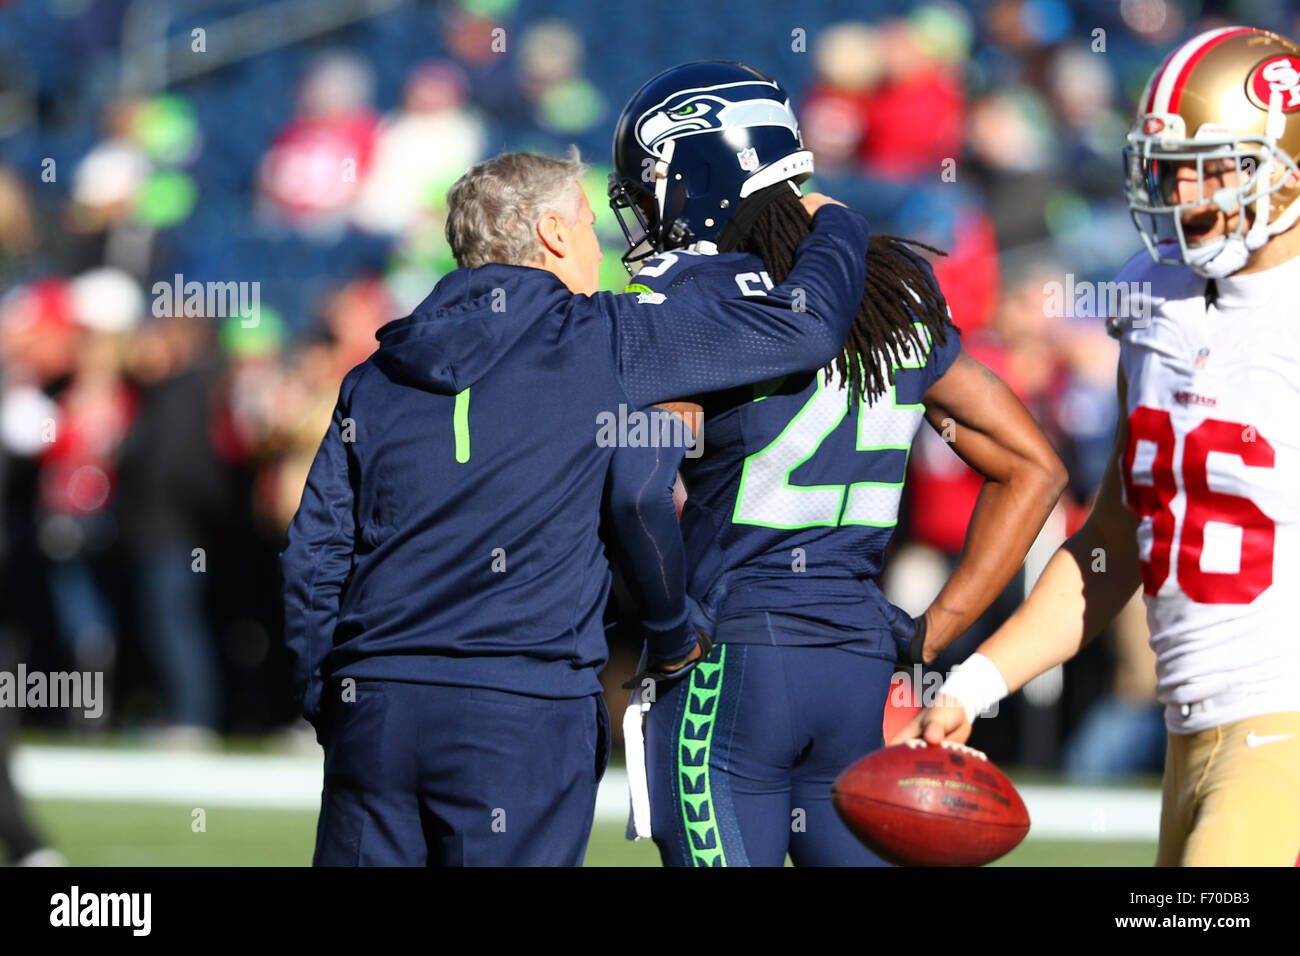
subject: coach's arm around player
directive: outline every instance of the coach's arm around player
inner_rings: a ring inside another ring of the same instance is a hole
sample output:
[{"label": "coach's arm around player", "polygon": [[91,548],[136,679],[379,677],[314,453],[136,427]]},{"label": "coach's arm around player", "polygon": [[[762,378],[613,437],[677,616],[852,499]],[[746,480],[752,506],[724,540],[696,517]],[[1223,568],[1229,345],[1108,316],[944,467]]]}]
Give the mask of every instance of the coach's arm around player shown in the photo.
[{"label": "coach's arm around player", "polygon": [[[865,252],[870,234],[866,218],[828,196],[816,192],[800,198],[801,205],[813,218],[812,231],[798,244],[796,264],[784,281],[761,295],[721,300],[686,294],[602,295],[601,301],[610,304],[615,355],[622,385],[636,407],[755,382],[821,366],[838,355],[853,319],[853,309],[844,303],[856,303],[865,279]],[[847,259],[847,254],[861,249],[859,261]]]}]

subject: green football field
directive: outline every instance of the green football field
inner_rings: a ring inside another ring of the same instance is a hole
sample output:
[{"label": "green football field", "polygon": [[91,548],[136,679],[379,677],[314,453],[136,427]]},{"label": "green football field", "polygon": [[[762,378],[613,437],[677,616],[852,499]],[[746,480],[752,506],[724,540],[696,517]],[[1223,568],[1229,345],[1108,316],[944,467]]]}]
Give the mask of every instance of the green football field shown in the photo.
[{"label": "green football field", "polygon": [[[105,802],[77,802],[47,799],[28,801],[28,807],[48,838],[75,866],[295,866],[310,863],[317,814],[300,810],[208,809],[201,833],[196,831],[189,807]],[[1024,843],[996,865],[1047,866],[1151,866],[1156,852],[1153,843],[1062,842],[1032,841]],[[596,823],[587,854],[588,866],[658,866],[658,853],[649,841],[634,843],[624,840],[622,824]]]}]

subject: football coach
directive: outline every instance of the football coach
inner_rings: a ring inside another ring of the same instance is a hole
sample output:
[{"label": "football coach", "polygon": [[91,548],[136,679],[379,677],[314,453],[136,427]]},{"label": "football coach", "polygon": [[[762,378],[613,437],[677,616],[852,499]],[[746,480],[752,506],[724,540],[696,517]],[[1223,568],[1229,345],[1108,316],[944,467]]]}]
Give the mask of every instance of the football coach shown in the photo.
[{"label": "football coach", "polygon": [[[786,282],[761,296],[727,299],[597,293],[600,252],[589,204],[579,185],[583,163],[509,152],[472,167],[448,192],[447,238],[460,268],[443,278],[411,315],[382,327],[377,352],[347,374],[282,553],[286,640],[295,664],[296,692],[325,749],[324,785],[314,861],[318,865],[580,865],[609,748],[609,724],[597,675],[607,656],[602,619],[611,573],[597,533],[602,491],[614,449],[597,444],[597,415],[821,367],[840,353],[865,283],[868,225],[863,217],[820,194],[803,199],[814,220]],[[696,642],[686,627],[649,650],[661,660],[683,661]]]}]

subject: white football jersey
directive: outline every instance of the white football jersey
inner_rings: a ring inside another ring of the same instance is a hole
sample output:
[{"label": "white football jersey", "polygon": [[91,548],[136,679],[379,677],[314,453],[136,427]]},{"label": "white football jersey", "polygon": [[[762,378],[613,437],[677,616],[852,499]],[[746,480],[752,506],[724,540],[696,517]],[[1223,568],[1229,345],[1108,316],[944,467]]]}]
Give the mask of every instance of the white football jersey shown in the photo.
[{"label": "white football jersey", "polygon": [[1128,446],[1120,463],[1126,504],[1139,516],[1138,545],[1152,646],[1157,655],[1158,697],[1166,706],[1166,724],[1173,733],[1191,733],[1263,713],[1300,711],[1300,417],[1300,257],[1261,273],[1218,280],[1215,288],[1185,266],[1158,265],[1144,251],[1127,264],[1116,281],[1138,293],[1111,326],[1121,343],[1121,367],[1127,386]]}]

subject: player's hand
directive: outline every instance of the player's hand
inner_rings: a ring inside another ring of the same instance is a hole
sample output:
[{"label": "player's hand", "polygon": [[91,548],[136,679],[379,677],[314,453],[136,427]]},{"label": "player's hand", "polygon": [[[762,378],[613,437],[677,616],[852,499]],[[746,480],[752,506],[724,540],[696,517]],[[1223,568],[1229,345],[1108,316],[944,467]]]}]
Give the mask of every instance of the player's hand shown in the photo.
[{"label": "player's hand", "polygon": [[700,658],[704,655],[704,650],[701,644],[697,642],[695,647],[690,654],[681,660],[673,663],[667,663],[658,665],[663,671],[671,673]]},{"label": "player's hand", "polygon": [[944,695],[939,697],[937,705],[921,710],[887,745],[891,745],[919,738],[931,744],[946,742],[965,743],[973,730],[964,706],[955,698]]},{"label": "player's hand", "polygon": [[904,670],[921,663],[927,663],[934,658],[934,654],[927,656],[925,652],[927,633],[927,619],[925,615],[914,618],[895,605],[890,605],[890,627],[896,650],[896,665]]},{"label": "player's hand", "polygon": [[844,206],[844,204],[824,194],[818,193],[811,193],[800,198],[801,203],[810,216],[814,216],[822,206],[830,204]]},{"label": "player's hand", "polygon": [[675,681],[687,673],[712,650],[713,644],[711,637],[696,626],[697,643],[694,649],[684,658],[675,662],[651,661],[631,679],[622,685],[626,689],[636,689],[644,687],[647,680],[657,683],[661,681]]}]

